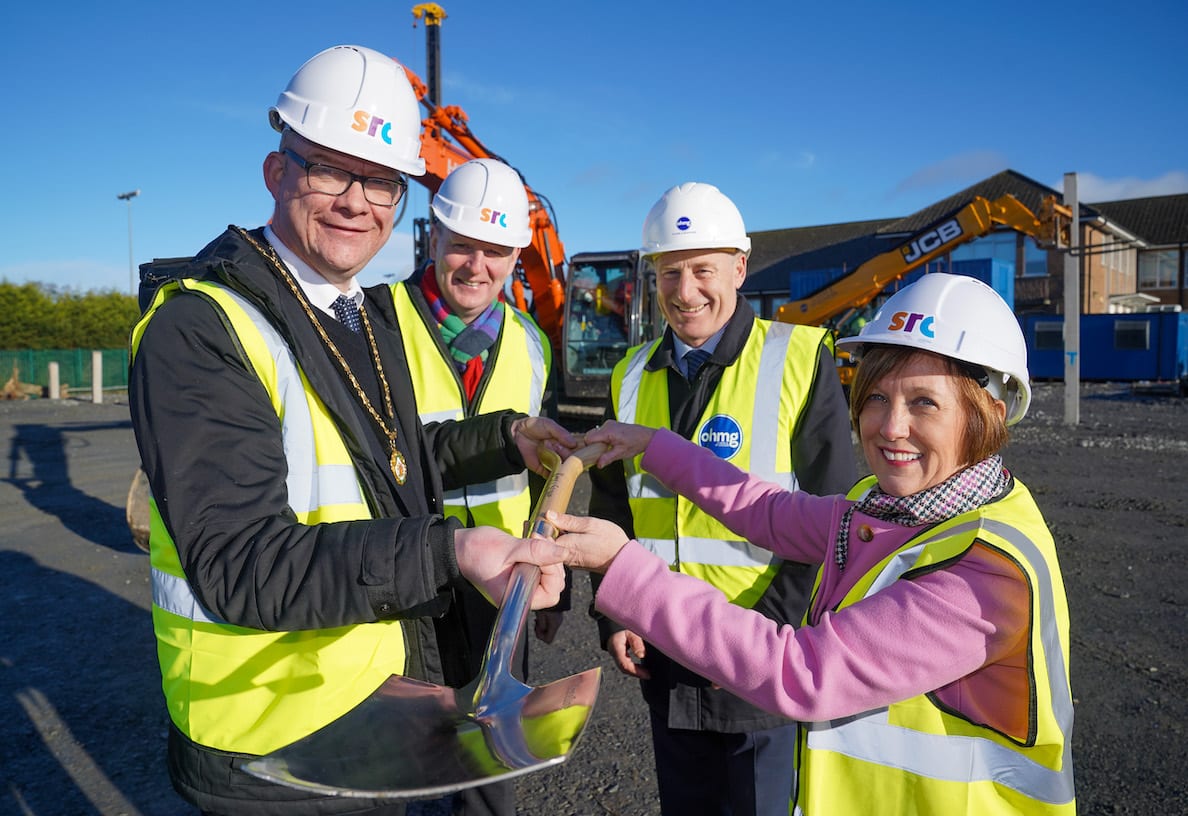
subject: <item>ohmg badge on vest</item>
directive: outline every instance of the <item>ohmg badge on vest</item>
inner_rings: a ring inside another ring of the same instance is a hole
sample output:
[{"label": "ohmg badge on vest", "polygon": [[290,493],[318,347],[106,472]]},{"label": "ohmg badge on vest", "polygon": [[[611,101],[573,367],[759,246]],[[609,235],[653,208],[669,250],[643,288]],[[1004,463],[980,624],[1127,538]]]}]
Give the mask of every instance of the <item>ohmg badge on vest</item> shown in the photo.
[{"label": "ohmg badge on vest", "polygon": [[741,449],[743,441],[743,432],[740,425],[733,417],[721,413],[712,417],[704,423],[698,432],[696,438],[698,444],[710,450],[721,459],[729,460]]}]

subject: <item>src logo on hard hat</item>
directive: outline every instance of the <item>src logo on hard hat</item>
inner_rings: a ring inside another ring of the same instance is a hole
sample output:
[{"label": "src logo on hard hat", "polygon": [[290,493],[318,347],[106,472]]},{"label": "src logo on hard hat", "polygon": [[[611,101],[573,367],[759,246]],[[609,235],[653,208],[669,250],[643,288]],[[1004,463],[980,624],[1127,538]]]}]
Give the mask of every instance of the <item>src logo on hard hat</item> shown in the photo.
[{"label": "src logo on hard hat", "polygon": [[931,339],[935,339],[934,322],[934,316],[911,312],[900,312],[893,313],[888,325],[888,332],[902,331],[909,334],[917,331],[921,335]]},{"label": "src logo on hard hat", "polygon": [[692,222],[690,218],[686,216],[682,216],[676,220],[676,227],[678,231],[688,231],[692,226]]},{"label": "src logo on hard hat", "polygon": [[480,221],[484,223],[490,223],[503,228],[507,228],[507,213],[487,208],[482,208],[480,212]]},{"label": "src logo on hard hat", "polygon": [[374,137],[378,135],[386,144],[392,145],[390,133],[392,124],[377,116],[372,115],[363,110],[357,110],[354,114],[354,120],[351,129]]},{"label": "src logo on hard hat", "polygon": [[732,417],[721,413],[710,418],[700,429],[696,438],[698,443],[711,451],[720,458],[728,460],[738,452],[742,445],[743,433],[739,423]]}]

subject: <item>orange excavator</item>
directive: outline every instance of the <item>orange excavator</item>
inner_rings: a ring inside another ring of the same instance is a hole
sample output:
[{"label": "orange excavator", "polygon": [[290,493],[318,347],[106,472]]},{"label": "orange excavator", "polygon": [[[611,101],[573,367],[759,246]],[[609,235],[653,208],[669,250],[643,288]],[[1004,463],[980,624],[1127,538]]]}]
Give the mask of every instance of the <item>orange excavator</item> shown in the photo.
[{"label": "orange excavator", "polygon": [[[550,201],[525,182],[530,211],[532,243],[522,250],[511,290],[517,308],[531,313],[553,344],[554,358],[561,374],[559,402],[562,415],[572,419],[599,416],[609,388],[611,368],[630,346],[652,339],[664,326],[654,300],[655,280],[650,266],[637,250],[580,253],[567,260]],[[427,173],[413,179],[434,194],[452,169],[472,159],[491,158],[512,166],[511,162],[492,151],[471,131],[467,114],[458,106],[440,104],[440,30],[447,13],[436,3],[421,3],[412,8],[414,19],[426,23],[427,82],[406,66],[404,70],[427,115],[422,122],[421,143]],[[415,262],[418,267],[428,259],[428,219],[417,217],[414,221]]]},{"label": "orange excavator", "polygon": [[[434,194],[451,170],[470,159],[491,158],[510,165],[508,161],[485,146],[471,131],[466,113],[460,107],[438,105],[439,29],[446,12],[437,4],[427,3],[413,7],[414,18],[424,18],[427,27],[429,74],[432,88],[408,67],[404,68],[418,99],[428,112],[422,123],[422,154],[426,167],[425,175],[413,179]],[[532,307],[537,321],[556,347],[560,346],[565,297],[564,286],[565,249],[556,228],[551,206],[545,198],[526,183],[533,242],[521,252],[518,274],[513,284],[513,293],[520,308],[527,309],[525,283],[532,294]],[[417,218],[416,241],[419,256],[423,255],[427,244],[426,221]]]}]

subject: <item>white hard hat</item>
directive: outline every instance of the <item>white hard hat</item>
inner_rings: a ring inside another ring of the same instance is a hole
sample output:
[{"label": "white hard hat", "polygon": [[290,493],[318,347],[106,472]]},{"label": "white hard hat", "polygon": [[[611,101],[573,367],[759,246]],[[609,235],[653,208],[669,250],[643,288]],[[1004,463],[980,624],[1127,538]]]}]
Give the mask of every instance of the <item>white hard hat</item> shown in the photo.
[{"label": "white hard hat", "polygon": [[857,336],[838,339],[837,346],[857,351],[869,344],[904,346],[928,351],[983,368],[990,379],[985,386],[995,398],[1004,401],[1007,407],[1006,424],[1013,425],[1026,415],[1031,398],[1026,345],[1022,330],[1011,308],[994,289],[973,277],[943,273],[930,273],[902,289],[887,300]]},{"label": "white hard hat", "polygon": [[300,67],[269,112],[270,123],[278,132],[287,126],[304,138],[321,146],[398,171],[418,176],[425,173],[425,164],[420,155],[421,118],[416,97],[401,64],[379,52],[363,46],[335,46],[317,54]]},{"label": "white hard hat", "polygon": [[499,161],[484,158],[471,160],[459,166],[449,173],[432,200],[431,209],[442,224],[457,234],[498,245],[523,248],[532,242],[532,232],[529,220],[529,204],[523,181],[515,170]]},{"label": "white hard hat", "polygon": [[666,252],[693,249],[735,249],[749,255],[751,244],[741,215],[733,202],[712,185],[698,182],[688,182],[669,189],[652,208],[645,220],[642,232],[642,252],[646,255],[654,255]]}]

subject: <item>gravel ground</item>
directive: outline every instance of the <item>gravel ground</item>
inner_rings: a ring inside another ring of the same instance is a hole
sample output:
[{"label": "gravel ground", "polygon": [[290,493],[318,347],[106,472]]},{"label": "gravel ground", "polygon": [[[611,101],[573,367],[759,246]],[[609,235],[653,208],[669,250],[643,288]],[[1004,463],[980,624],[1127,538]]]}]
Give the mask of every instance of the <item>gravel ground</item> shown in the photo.
[{"label": "gravel ground", "polygon": [[[0,814],[193,814],[170,789],[162,759],[166,724],[155,665],[146,556],[131,543],[123,508],[136,457],[126,404],[38,400],[0,404],[0,439],[8,443],[9,465],[0,493]],[[1080,813],[1167,814],[1188,811],[1187,765],[1188,665],[1183,653],[1188,627],[1185,551],[1188,514],[1181,483],[1188,464],[1188,399],[1133,396],[1125,386],[1085,385],[1078,426],[1064,425],[1063,387],[1039,384],[1034,408],[1004,453],[1009,467],[1032,489],[1052,528],[1060,551],[1072,616],[1072,678],[1077,714],[1074,747]],[[575,584],[575,605],[554,645],[533,644],[533,682],[546,682],[599,664],[604,670],[599,702],[581,743],[568,764],[518,779],[520,812],[526,816],[657,813],[646,716],[634,681],[619,674],[597,648],[595,627],[584,613],[590,597],[584,577]],[[584,508],[585,494],[579,485],[573,508]]]}]

